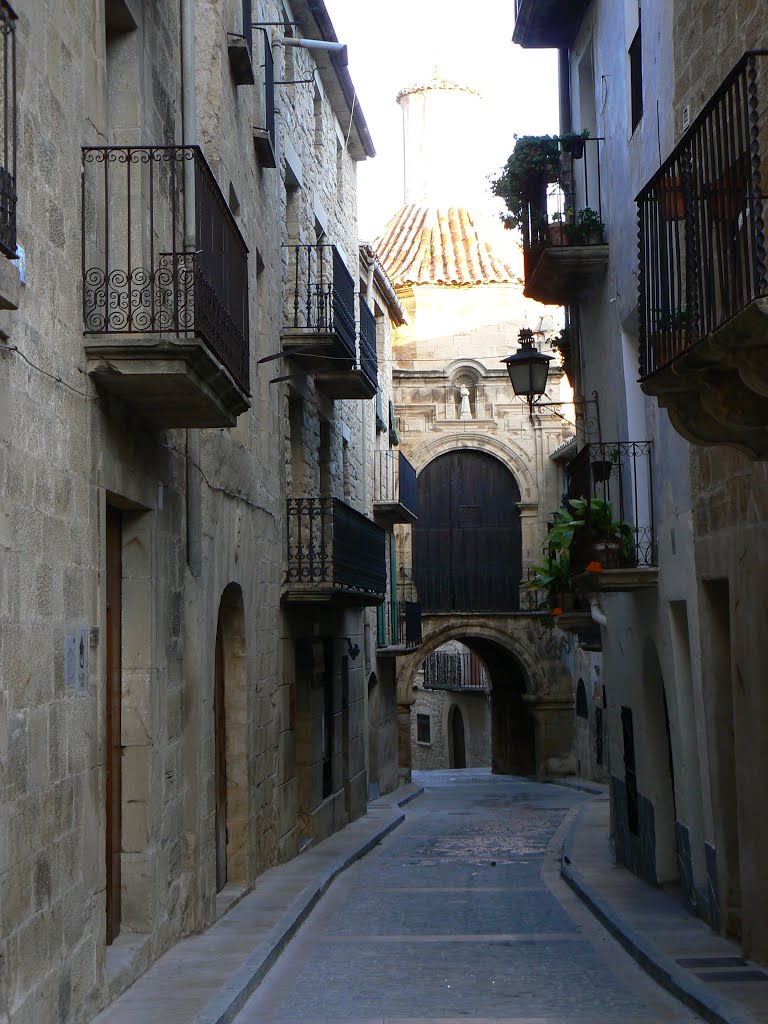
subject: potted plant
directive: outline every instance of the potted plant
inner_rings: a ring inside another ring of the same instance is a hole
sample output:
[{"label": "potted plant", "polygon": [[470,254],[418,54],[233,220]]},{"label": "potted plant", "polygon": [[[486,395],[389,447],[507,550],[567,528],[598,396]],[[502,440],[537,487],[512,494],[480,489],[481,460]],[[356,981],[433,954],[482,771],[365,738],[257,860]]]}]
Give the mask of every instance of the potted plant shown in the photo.
[{"label": "potted plant", "polygon": [[600,457],[592,460],[591,465],[593,478],[596,483],[605,483],[610,477],[614,466],[618,461],[619,454],[616,446],[607,452],[602,445],[600,448]]},{"label": "potted plant", "polygon": [[669,176],[660,179],[657,184],[658,196],[663,218],[667,220],[682,220],[685,215],[685,198],[682,183],[682,179],[678,176]]},{"label": "potted plant", "polygon": [[541,590],[546,591],[548,604],[551,611],[558,614],[564,611],[573,611],[576,605],[576,595],[572,589],[570,569],[570,558],[567,551],[550,549],[545,561],[539,565],[533,567],[533,575],[524,585],[526,589]]},{"label": "potted plant", "polygon": [[569,506],[577,518],[571,548],[571,565],[583,568],[593,562],[599,564],[601,568],[616,568],[633,564],[635,534],[632,525],[614,519],[611,503],[597,498],[579,498],[569,500]]},{"label": "potted plant", "polygon": [[572,383],[573,333],[573,329],[571,325],[565,325],[553,339],[552,344],[560,355],[563,371]]},{"label": "potted plant", "polygon": [[571,245],[590,245],[603,244],[605,226],[596,210],[586,206],[576,214],[574,223],[566,224],[565,231]]},{"label": "potted plant", "polygon": [[550,245],[555,246],[562,246],[566,244],[565,227],[563,219],[564,215],[559,211],[554,213],[547,227],[548,240]]},{"label": "potted plant", "polygon": [[531,203],[539,203],[544,210],[546,202],[546,184],[558,180],[560,169],[560,152],[557,136],[515,136],[515,146],[500,175],[491,181],[492,193],[504,201],[508,212],[502,215],[503,224],[510,229],[522,228],[527,225]]},{"label": "potted plant", "polygon": [[585,130],[579,133],[569,132],[559,136],[559,141],[564,152],[569,153],[573,160],[581,159],[584,154],[584,148],[585,140],[589,139],[590,135],[589,130]]}]

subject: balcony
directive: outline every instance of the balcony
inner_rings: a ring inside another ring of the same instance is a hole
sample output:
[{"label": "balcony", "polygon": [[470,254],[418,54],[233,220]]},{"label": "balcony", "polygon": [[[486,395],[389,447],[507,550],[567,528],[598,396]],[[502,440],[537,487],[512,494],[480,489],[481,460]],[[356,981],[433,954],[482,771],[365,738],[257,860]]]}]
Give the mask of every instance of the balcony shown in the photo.
[{"label": "balcony", "polygon": [[637,197],[639,218],[640,372],[642,389],[666,407],[675,430],[694,444],[730,444],[761,460],[768,458],[768,278],[765,253],[764,206],[768,183],[760,151],[768,140],[768,51],[746,53],[691,125],[684,138]]},{"label": "balcony", "polygon": [[[656,586],[658,577],[656,542],[653,511],[653,491],[652,442],[616,441],[585,445],[566,467],[566,496],[568,500],[578,498],[596,499],[610,504],[612,520],[629,526],[628,541],[623,551],[595,551],[591,524],[592,510],[588,504],[585,514],[586,527],[574,536],[571,551],[571,568],[574,585],[581,591],[632,591]],[[594,560],[601,562],[602,572],[590,572],[585,569]]]},{"label": "balcony", "polygon": [[526,48],[554,48],[559,49],[569,47],[575,36],[585,12],[589,4],[589,0],[515,0],[515,25],[513,35],[514,42]]},{"label": "balcony", "polygon": [[391,449],[374,453],[374,492],[373,513],[375,521],[386,528],[390,528],[397,523],[412,523],[417,520],[416,471],[402,452]]},{"label": "balcony", "polygon": [[82,250],[84,345],[89,371],[101,391],[125,401],[154,426],[168,428],[232,426],[249,405],[248,251],[236,223],[199,147],[189,146],[87,147],[82,152]]},{"label": "balcony", "polygon": [[583,151],[576,157],[567,149],[565,141],[561,141],[560,168],[553,181],[541,179],[533,184],[528,201],[528,213],[523,229],[525,285],[524,294],[542,303],[556,305],[575,305],[601,282],[607,270],[608,252],[602,220],[601,185],[601,155],[603,138],[583,139]]},{"label": "balcony", "polygon": [[422,641],[421,614],[421,606],[417,599],[415,589],[412,583],[402,583],[398,582],[395,597],[388,600],[378,608],[377,635],[377,653],[381,656],[391,656],[408,653],[419,646]]},{"label": "balcony", "polygon": [[360,606],[380,605],[386,595],[387,581],[384,531],[365,516],[337,498],[288,498],[287,506],[288,524],[286,574],[283,600],[290,603],[326,603],[337,601]]},{"label": "balcony", "polygon": [[289,245],[289,300],[282,335],[283,347],[299,367],[313,376],[317,389],[334,399],[375,397],[377,388],[376,326],[374,317],[364,302],[360,302],[360,338],[356,333],[354,281],[336,247],[332,245]]},{"label": "balcony", "polygon": [[427,656],[423,663],[423,685],[425,689],[442,690],[465,693],[469,692],[487,696],[491,688],[490,680],[480,659],[473,652],[456,652],[436,651]]}]

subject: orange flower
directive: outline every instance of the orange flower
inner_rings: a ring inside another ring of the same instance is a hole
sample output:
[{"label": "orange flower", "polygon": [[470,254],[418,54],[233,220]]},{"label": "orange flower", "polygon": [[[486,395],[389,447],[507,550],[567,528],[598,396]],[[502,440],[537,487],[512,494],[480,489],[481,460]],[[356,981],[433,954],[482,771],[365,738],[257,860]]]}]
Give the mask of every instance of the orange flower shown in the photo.
[{"label": "orange flower", "polygon": [[603,570],[602,564],[598,561],[591,561],[586,567],[586,572],[597,573],[601,573]]},{"label": "orange flower", "polygon": [[553,617],[556,617],[563,614],[563,609],[559,607],[557,607],[552,609],[551,613]]}]

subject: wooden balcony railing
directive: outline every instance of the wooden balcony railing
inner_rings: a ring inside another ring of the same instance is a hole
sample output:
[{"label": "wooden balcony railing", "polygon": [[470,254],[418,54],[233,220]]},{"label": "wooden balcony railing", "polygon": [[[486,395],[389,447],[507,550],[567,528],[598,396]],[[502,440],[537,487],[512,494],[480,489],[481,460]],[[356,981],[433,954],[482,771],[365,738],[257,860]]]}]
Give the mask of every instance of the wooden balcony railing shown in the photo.
[{"label": "wooden balcony railing", "polygon": [[640,375],[645,380],[687,353],[755,300],[768,296],[764,223],[764,210],[768,189],[768,164],[762,152],[768,142],[768,51],[752,51],[745,54],[702,110],[673,152],[638,195],[639,247]]},{"label": "wooden balcony railing", "polygon": [[191,146],[86,147],[82,149],[82,258],[84,334],[89,335],[132,335],[199,336],[246,394],[249,389],[248,251],[231,211],[199,147]]}]

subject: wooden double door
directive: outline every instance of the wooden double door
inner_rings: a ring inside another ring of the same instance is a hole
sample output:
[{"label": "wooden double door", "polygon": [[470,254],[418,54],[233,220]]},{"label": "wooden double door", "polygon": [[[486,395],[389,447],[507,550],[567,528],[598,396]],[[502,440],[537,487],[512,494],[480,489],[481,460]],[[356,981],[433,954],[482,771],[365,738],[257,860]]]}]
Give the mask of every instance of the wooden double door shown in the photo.
[{"label": "wooden double door", "polygon": [[446,612],[515,611],[519,606],[519,587],[522,569],[522,540],[519,508],[520,491],[514,476],[494,457],[480,451],[460,450],[439,456],[424,469],[417,479],[419,518],[412,528],[414,574],[423,611]]}]

